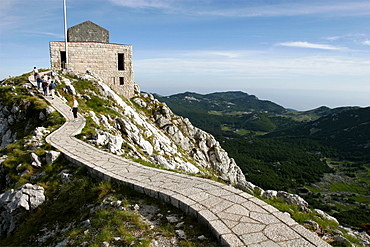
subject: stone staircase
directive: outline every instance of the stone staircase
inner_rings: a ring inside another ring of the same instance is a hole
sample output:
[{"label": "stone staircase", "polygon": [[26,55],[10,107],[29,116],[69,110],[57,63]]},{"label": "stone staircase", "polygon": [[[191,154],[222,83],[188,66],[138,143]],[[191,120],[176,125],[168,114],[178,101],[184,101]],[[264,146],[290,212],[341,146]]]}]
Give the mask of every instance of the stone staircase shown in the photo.
[{"label": "stone staircase", "polygon": [[[69,106],[58,97],[53,100],[49,97],[44,98],[66,118],[66,122],[57,130],[47,136],[46,141],[63,153],[68,160],[79,166],[85,166],[93,174],[103,179],[125,184],[142,194],[156,198],[180,208],[187,214],[197,218],[202,223],[214,234],[223,246],[325,246],[330,246],[314,233],[295,222],[289,215],[280,211],[257,198],[247,193],[230,186],[210,180],[144,166],[116,155],[102,151],[74,137],[76,134],[80,133],[85,124],[85,120],[80,113],[78,119],[75,123]],[[30,82],[34,84],[33,77],[30,77]]]}]

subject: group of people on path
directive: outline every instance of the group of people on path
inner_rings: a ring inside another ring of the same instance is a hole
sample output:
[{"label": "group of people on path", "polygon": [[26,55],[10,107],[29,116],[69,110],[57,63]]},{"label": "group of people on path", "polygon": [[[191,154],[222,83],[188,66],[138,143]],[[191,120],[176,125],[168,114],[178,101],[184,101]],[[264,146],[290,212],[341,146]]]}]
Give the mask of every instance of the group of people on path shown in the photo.
[{"label": "group of people on path", "polygon": [[34,78],[34,79],[37,83],[37,87],[39,91],[42,88],[44,96],[51,96],[53,100],[55,96],[55,91],[56,85],[52,79],[51,77],[50,77],[46,74],[41,76],[36,67],[35,66],[33,70]]},{"label": "group of people on path", "polygon": [[[53,98],[54,100],[55,94],[56,85],[52,79],[52,78],[47,75],[46,74],[41,76],[37,68],[35,66],[33,70],[34,79],[37,83],[37,87],[39,91],[42,88],[44,96],[52,96],[52,100]],[[78,102],[75,96],[73,96],[73,104],[70,110],[72,111],[74,119],[73,122],[79,121],[78,120],[77,114],[78,110]]]}]

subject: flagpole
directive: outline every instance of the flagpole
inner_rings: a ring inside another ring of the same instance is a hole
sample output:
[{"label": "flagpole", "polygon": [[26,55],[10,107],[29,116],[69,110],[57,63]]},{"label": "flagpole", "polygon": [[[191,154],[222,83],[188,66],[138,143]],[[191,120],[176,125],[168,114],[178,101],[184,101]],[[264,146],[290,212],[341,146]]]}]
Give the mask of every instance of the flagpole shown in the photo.
[{"label": "flagpole", "polygon": [[63,0],[64,12],[64,28],[65,44],[65,55],[66,53],[65,69],[69,70],[68,69],[68,51],[67,34],[67,26],[66,9],[66,0]]}]

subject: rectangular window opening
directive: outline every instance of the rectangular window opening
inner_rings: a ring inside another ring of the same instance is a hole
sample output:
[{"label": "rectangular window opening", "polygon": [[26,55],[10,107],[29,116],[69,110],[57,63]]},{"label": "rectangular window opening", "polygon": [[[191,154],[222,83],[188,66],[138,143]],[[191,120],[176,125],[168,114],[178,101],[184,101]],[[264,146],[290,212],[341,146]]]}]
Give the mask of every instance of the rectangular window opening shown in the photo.
[{"label": "rectangular window opening", "polygon": [[120,85],[124,85],[124,77],[119,77],[119,79]]},{"label": "rectangular window opening", "polygon": [[66,69],[66,52],[64,51],[60,51],[61,63],[61,67],[62,69]]},{"label": "rectangular window opening", "polygon": [[124,70],[124,55],[123,53],[119,53],[118,56],[118,70]]}]

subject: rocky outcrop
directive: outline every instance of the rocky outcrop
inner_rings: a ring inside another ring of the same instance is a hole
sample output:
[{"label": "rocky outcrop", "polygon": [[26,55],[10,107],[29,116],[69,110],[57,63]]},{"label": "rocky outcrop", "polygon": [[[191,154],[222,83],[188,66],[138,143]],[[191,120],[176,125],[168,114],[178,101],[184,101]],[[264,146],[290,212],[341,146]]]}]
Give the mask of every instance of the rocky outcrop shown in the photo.
[{"label": "rocky outcrop", "polygon": [[45,142],[43,137],[51,132],[44,127],[36,127],[33,131],[31,137],[24,142],[30,147],[30,149],[34,150],[41,147]]},{"label": "rocky outcrop", "polygon": [[[45,120],[56,110],[50,106],[48,106],[44,109],[40,110],[35,110],[32,106],[33,102],[27,99],[22,99],[11,103],[9,106],[0,101],[0,149],[4,148],[8,145],[14,142],[18,137],[23,138],[16,132],[19,132],[18,128],[22,127],[23,129],[19,131],[23,132],[26,130],[31,130],[38,121],[40,123]],[[35,133],[36,138],[38,133]]]},{"label": "rocky outcrop", "polygon": [[314,211],[324,219],[326,219],[334,222],[338,224],[339,224],[338,220],[334,217],[330,215],[319,209],[315,209]]},{"label": "rocky outcrop", "polygon": [[226,182],[248,191],[252,191],[255,186],[247,182],[244,175],[233,159],[229,157],[227,153],[213,136],[206,132],[192,125],[188,119],[175,115],[166,104],[161,103],[150,94],[141,94],[136,96],[133,100],[139,107],[135,106],[131,103],[124,100],[100,80],[92,75],[84,75],[83,79],[93,80],[98,83],[100,92],[103,96],[112,100],[118,105],[120,110],[116,109],[118,113],[124,113],[119,117],[107,121],[107,117],[93,113],[89,113],[94,122],[108,130],[109,131],[98,130],[96,135],[92,135],[92,143],[97,145],[106,147],[112,153],[122,154],[125,152],[120,148],[124,143],[127,148],[125,155],[132,157],[143,159],[162,166],[168,169],[181,170],[186,172],[217,176]]},{"label": "rocky outcrop", "polygon": [[286,203],[299,206],[300,210],[307,212],[309,211],[309,206],[308,204],[303,198],[296,194],[292,194],[284,191],[266,190],[261,193],[261,197],[269,199],[278,198],[282,199]]},{"label": "rocky outcrop", "polygon": [[46,164],[52,164],[61,154],[61,153],[56,151],[50,150],[51,151],[47,151],[46,154]]},{"label": "rocky outcrop", "polygon": [[26,212],[36,208],[40,205],[45,201],[44,188],[38,185],[33,185],[28,183],[23,185],[16,189],[12,189],[0,195],[0,214],[1,218],[0,235],[1,236],[9,237],[16,228],[18,223],[18,219],[26,213]]},{"label": "rocky outcrop", "polygon": [[16,133],[11,130],[11,126],[15,125],[16,123],[20,121],[25,120],[25,116],[26,116],[24,112],[20,111],[19,107],[15,102],[11,105],[4,105],[0,100],[0,149],[5,148],[8,144],[12,143],[16,140],[17,136],[17,133]]}]

